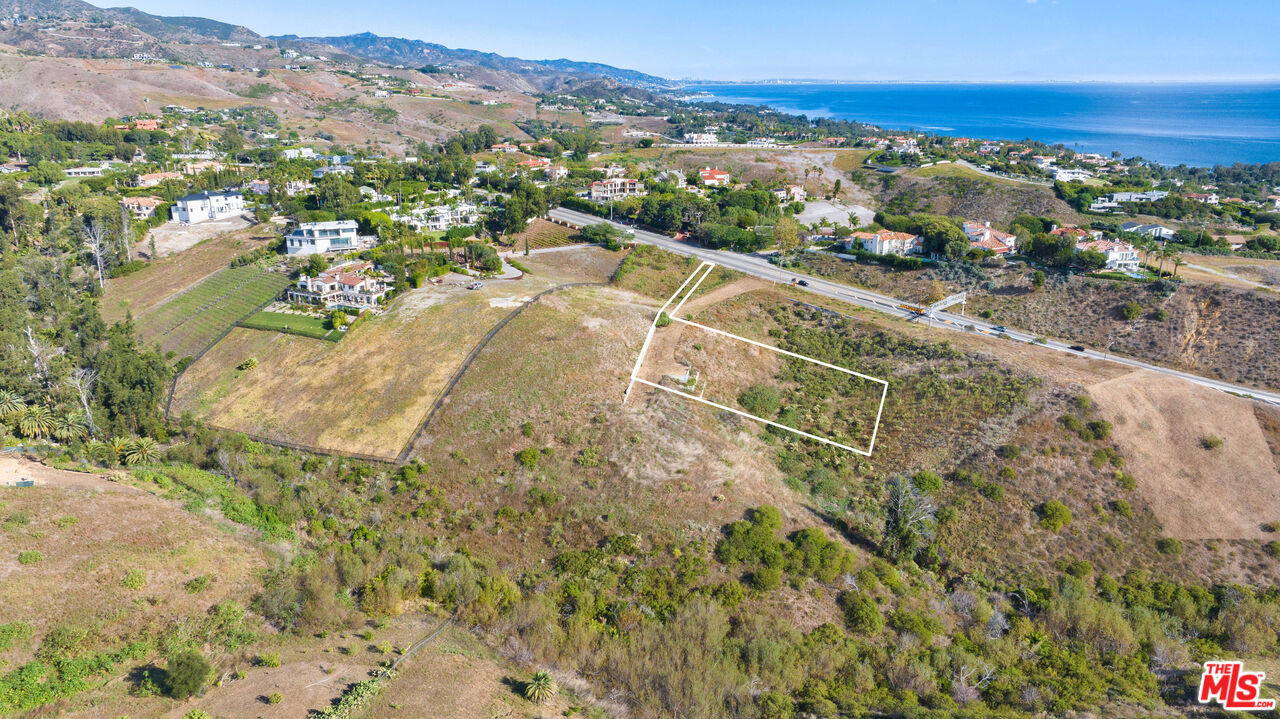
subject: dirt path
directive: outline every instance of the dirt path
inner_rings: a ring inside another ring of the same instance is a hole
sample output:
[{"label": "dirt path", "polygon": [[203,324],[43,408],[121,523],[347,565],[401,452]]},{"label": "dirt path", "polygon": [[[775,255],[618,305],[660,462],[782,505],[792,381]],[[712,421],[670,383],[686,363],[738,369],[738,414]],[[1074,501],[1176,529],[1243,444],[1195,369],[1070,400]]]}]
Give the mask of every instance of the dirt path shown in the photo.
[{"label": "dirt path", "polygon": [[8,454],[0,454],[0,486],[13,486],[17,481],[34,480],[37,487],[68,489],[85,489],[98,491],[144,493],[137,488],[116,482],[103,475],[56,469],[25,458]]}]

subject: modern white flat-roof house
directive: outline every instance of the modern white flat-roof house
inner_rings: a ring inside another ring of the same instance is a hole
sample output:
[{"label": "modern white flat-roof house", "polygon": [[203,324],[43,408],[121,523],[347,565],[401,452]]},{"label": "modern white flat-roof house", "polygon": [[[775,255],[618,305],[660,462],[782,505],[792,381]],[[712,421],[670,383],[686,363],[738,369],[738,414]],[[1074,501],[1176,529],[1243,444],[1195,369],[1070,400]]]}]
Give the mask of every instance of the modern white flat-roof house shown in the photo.
[{"label": "modern white flat-roof house", "polygon": [[445,231],[455,226],[472,225],[480,221],[480,210],[474,203],[463,202],[455,205],[441,205],[429,207],[412,209],[402,214],[391,214],[391,220],[409,224],[421,231]]},{"label": "modern white flat-roof house", "polygon": [[181,198],[174,203],[172,216],[175,221],[185,224],[194,224],[206,221],[223,219],[243,213],[245,208],[243,196],[237,192],[199,192]]},{"label": "modern white flat-roof house", "polygon": [[1089,250],[1098,252],[1106,256],[1106,264],[1105,269],[1114,271],[1127,272],[1133,272],[1139,269],[1139,258],[1137,248],[1127,243],[1111,240],[1101,239],[1078,243],[1075,251],[1080,252]]},{"label": "modern white flat-roof house", "polygon": [[365,249],[369,243],[362,240],[357,231],[357,223],[354,219],[322,222],[302,223],[285,237],[287,254],[292,255],[305,255]]}]

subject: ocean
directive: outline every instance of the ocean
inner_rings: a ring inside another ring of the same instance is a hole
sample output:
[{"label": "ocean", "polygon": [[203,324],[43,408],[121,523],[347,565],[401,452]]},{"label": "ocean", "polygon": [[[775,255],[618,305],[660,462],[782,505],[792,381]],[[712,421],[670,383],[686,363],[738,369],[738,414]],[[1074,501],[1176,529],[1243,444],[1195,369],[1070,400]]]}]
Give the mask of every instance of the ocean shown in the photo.
[{"label": "ocean", "polygon": [[1052,144],[1060,143],[1077,151],[1108,154],[1115,151],[1168,165],[1206,166],[1280,161],[1280,83],[1228,84],[1116,84],[1094,83],[1024,84],[893,83],[815,84],[697,84],[687,89],[708,94],[716,101],[763,105],[788,113],[859,121],[891,129],[912,129],[950,135],[1009,140],[1033,139]]}]

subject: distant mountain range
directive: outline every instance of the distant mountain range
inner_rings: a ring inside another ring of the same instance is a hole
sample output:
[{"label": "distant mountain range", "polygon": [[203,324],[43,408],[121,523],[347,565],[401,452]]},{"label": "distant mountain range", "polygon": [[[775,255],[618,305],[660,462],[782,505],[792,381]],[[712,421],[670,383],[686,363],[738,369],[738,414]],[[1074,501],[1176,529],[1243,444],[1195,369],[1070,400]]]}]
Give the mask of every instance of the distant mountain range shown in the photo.
[{"label": "distant mountain range", "polygon": [[102,8],[80,0],[0,0],[0,20],[21,19],[25,22],[12,26],[5,39],[27,49],[41,51],[42,39],[32,27],[42,21],[80,22],[103,26],[102,32],[109,36],[126,26],[146,35],[130,41],[118,36],[116,46],[101,37],[77,45],[73,37],[59,34],[58,54],[80,54],[94,56],[117,53],[121,42],[153,41],[159,43],[231,42],[332,47],[334,55],[346,55],[371,61],[416,68],[428,65],[483,68],[520,77],[531,87],[545,89],[563,87],[567,81],[605,79],[619,83],[649,89],[669,88],[674,84],[664,78],[603,64],[562,59],[550,60],[528,60],[468,49],[454,49],[435,43],[363,33],[336,37],[262,36],[245,27],[200,17],[173,17],[153,15],[134,8]]},{"label": "distant mountain range", "polygon": [[619,68],[604,64],[563,59],[549,60],[529,60],[469,49],[453,49],[439,44],[394,37],[385,37],[366,32],[347,36],[313,37],[299,37],[294,35],[272,36],[272,40],[282,43],[296,41],[328,45],[350,54],[391,64],[400,64],[409,67],[420,67],[424,65],[471,65],[523,75],[544,77],[554,75],[589,76],[608,78],[625,84],[654,89],[670,87],[673,83],[663,78],[633,70]]}]

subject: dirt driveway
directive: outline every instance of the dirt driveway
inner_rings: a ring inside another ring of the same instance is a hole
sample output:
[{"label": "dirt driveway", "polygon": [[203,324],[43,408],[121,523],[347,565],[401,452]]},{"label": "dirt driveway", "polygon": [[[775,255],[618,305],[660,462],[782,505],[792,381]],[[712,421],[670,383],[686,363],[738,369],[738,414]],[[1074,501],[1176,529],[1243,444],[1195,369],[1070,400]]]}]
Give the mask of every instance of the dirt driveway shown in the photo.
[{"label": "dirt driveway", "polygon": [[[203,241],[219,235],[236,231],[249,227],[251,223],[244,215],[226,219],[209,221],[186,226],[176,222],[169,222],[154,229],[134,248],[134,254],[148,259],[156,259],[179,253]],[[151,258],[151,244],[154,239],[156,256]]]}]

